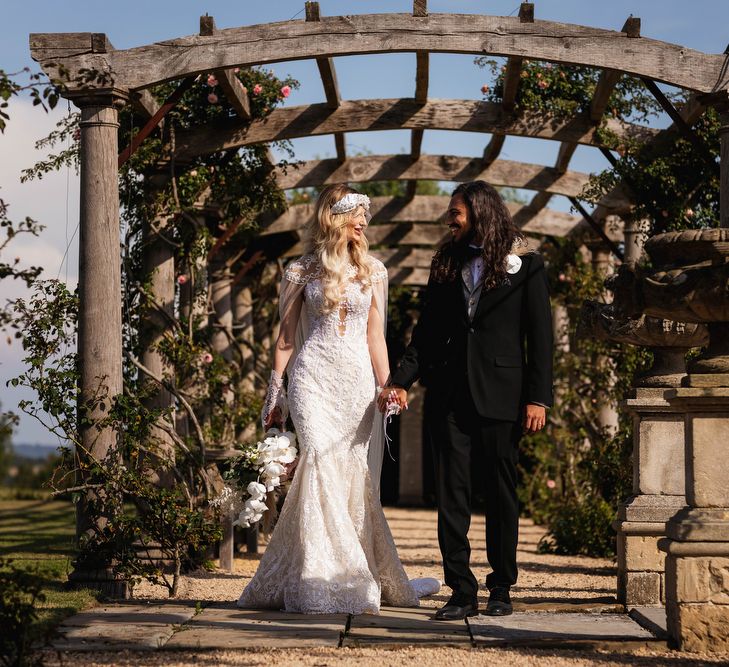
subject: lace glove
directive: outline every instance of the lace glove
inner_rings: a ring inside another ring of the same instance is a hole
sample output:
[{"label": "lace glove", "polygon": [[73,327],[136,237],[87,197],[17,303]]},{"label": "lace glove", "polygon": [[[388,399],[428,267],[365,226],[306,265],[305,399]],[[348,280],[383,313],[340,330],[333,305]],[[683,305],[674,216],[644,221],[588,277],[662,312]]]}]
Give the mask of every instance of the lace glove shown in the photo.
[{"label": "lace glove", "polygon": [[266,430],[266,421],[275,408],[279,408],[281,415],[281,426],[285,425],[288,415],[288,408],[285,389],[283,383],[283,377],[276,371],[272,369],[270,377],[268,388],[261,415],[263,429]]}]

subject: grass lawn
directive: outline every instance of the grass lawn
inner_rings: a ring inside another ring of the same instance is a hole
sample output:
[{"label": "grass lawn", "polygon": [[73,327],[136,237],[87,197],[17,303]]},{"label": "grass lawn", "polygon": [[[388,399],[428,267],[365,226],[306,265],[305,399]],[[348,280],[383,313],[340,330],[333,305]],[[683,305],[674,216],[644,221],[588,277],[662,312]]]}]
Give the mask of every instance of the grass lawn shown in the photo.
[{"label": "grass lawn", "polygon": [[39,618],[34,636],[40,640],[64,618],[96,603],[96,594],[88,590],[65,590],[66,575],[71,571],[74,552],[75,516],[72,503],[44,499],[28,500],[10,500],[0,499],[0,556],[13,559],[15,566],[24,568],[36,573],[43,583],[43,592],[46,597],[45,602],[39,603]]}]

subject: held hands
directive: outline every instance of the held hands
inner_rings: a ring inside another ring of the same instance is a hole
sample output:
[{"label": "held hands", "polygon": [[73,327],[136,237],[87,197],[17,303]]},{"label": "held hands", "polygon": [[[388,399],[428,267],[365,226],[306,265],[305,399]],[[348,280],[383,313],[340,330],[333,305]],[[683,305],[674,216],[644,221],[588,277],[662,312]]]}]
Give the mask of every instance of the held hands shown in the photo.
[{"label": "held hands", "polygon": [[407,396],[407,391],[403,388],[391,386],[385,386],[381,391],[377,400],[379,411],[384,414],[386,412],[388,403],[396,403],[399,407],[401,411],[408,409]]},{"label": "held hands", "polygon": [[541,430],[546,425],[546,408],[543,406],[529,403],[525,406],[524,425],[524,434],[534,434]]}]

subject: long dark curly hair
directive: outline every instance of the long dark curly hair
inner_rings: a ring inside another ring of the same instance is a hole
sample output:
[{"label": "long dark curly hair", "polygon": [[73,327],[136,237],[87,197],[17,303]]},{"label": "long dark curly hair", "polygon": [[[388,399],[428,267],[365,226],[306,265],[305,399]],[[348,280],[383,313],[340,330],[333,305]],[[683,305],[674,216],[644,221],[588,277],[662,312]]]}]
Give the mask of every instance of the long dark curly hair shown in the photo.
[{"label": "long dark curly hair", "polygon": [[525,237],[513,221],[504,201],[495,188],[483,180],[461,183],[454,189],[452,196],[461,195],[464,200],[473,229],[472,235],[460,243],[450,240],[444,243],[435,255],[432,268],[434,279],[438,282],[449,282],[456,279],[467,257],[466,248],[473,238],[483,238],[484,252],[483,288],[489,289],[499,286],[507,279],[506,258],[516,242],[524,247],[527,245]]}]

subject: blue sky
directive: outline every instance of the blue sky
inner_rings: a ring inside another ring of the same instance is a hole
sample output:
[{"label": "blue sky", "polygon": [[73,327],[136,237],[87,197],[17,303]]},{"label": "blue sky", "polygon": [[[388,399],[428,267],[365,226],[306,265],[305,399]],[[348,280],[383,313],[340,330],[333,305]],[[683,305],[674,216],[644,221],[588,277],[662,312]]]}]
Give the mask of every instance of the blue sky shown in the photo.
[{"label": "blue sky", "polygon": [[[200,14],[209,13],[220,28],[304,18],[304,0],[219,1],[164,0],[90,3],[86,0],[9,0],[4,4],[0,35],[0,68],[10,72],[34,66],[28,51],[29,32],[105,32],[117,50],[197,33]],[[33,148],[34,141],[47,134],[66,107],[47,116],[20,99],[10,106],[11,120],[5,135],[0,135],[0,194],[11,206],[11,218],[16,219],[29,215],[48,226],[40,240],[17,239],[7,254],[20,256],[24,264],[40,264],[46,268],[46,277],[62,277],[75,285],[77,265],[78,178],[73,172],[54,174],[37,183],[19,184],[20,169],[30,166],[40,156]],[[729,43],[729,3],[724,0],[611,0],[607,2],[585,0],[536,0],[536,18],[618,30],[630,14],[641,17],[643,35],[707,52],[722,53]],[[343,99],[411,96],[414,91],[415,58],[412,53],[338,58],[334,60]],[[472,56],[437,54],[431,56],[429,95],[436,98],[480,99],[480,87],[488,77],[474,65]],[[489,135],[456,132],[426,131],[423,144],[424,153],[481,156]],[[323,101],[324,97],[316,65],[312,60],[273,65],[276,74],[295,76],[302,85],[287,101],[290,106]],[[377,154],[409,151],[410,134],[406,131],[347,134],[349,154],[365,151]],[[330,15],[412,11],[412,0],[345,0],[320,0],[321,14]],[[428,0],[429,12],[515,14],[520,3],[515,0]],[[557,143],[509,137],[502,151],[502,158],[551,165],[556,157]],[[18,400],[28,395],[5,388],[5,382],[20,371],[20,347],[0,341],[0,400],[3,409],[15,409]],[[313,137],[293,141],[297,159],[332,156],[335,148],[331,137]],[[571,163],[571,169],[593,173],[606,167],[605,158],[594,149],[579,147]],[[15,438],[16,442],[53,442],[40,426],[24,417]],[[6,282],[0,284],[0,301],[21,295],[24,291]],[[568,211],[569,203],[553,197],[550,207]]]}]

